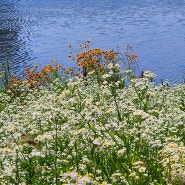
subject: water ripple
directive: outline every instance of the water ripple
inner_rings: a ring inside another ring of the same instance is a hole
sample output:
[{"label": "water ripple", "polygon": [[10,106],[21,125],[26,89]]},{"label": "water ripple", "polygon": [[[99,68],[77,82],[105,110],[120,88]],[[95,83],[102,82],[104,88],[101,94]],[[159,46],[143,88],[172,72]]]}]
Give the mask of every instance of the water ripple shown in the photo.
[{"label": "water ripple", "polygon": [[120,0],[116,1],[108,0],[104,0],[100,1],[94,0],[85,1],[81,0],[61,0],[46,0],[33,1],[31,0],[0,0],[0,64],[4,61],[9,60],[13,70],[18,74],[27,66],[31,66],[38,62],[42,65],[48,64],[52,58],[58,57],[67,67],[72,63],[67,59],[68,52],[67,45],[72,43],[77,51],[78,45],[88,39],[92,39],[94,47],[100,47],[105,49],[122,48],[128,44],[132,45],[140,57],[140,69],[148,69],[155,72],[159,79],[169,79],[175,83],[181,79],[181,71],[185,70],[185,53],[182,51],[185,46],[185,0]]}]

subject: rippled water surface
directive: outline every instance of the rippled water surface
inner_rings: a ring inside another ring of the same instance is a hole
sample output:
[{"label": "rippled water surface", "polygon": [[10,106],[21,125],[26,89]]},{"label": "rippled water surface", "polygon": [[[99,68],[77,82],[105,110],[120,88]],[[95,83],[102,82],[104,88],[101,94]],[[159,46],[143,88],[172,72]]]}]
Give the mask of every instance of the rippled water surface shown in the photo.
[{"label": "rippled water surface", "polygon": [[134,49],[138,54],[140,59],[139,64],[139,70],[143,70],[148,69],[156,73],[158,80],[163,79],[168,79],[175,83],[180,82],[182,75],[185,70],[185,0],[100,0],[102,1],[94,0],[41,0],[37,1],[33,0],[0,0],[0,63],[9,61],[15,73],[19,74],[28,66],[32,66],[38,61],[41,65],[50,64],[51,58],[58,58],[60,63],[66,66],[74,65],[73,62],[68,60],[68,45],[71,44],[77,52],[79,44],[83,43],[87,38],[92,41],[92,47],[100,47],[104,49],[123,49],[127,44],[132,45]]}]

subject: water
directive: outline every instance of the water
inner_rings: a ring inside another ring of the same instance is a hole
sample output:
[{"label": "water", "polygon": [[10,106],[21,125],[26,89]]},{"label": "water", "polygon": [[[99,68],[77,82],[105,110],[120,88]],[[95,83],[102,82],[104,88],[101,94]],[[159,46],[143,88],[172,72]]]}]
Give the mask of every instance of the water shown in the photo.
[{"label": "water", "polygon": [[173,83],[179,83],[182,79],[182,75],[185,70],[185,0],[116,0],[118,1],[110,0],[77,0],[46,0],[41,0],[37,1],[31,0],[0,0],[0,63],[4,63],[8,60],[15,74],[20,74],[24,71],[25,67],[32,66],[38,62],[42,65],[50,64],[50,60],[54,58],[58,58],[58,62],[67,67],[75,64],[67,58],[69,52],[68,45],[72,44],[75,51],[78,51],[79,45],[89,38],[92,42],[92,47],[99,47],[103,49],[118,49],[122,50],[128,44],[132,46],[139,56],[139,71],[147,69],[155,73],[158,81],[168,79]]}]

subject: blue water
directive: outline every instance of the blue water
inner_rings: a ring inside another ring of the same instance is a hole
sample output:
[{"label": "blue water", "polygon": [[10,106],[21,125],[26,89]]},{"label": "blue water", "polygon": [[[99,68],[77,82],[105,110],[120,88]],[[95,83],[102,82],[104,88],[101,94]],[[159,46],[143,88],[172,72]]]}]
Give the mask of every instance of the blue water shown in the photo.
[{"label": "blue water", "polygon": [[157,81],[168,79],[173,83],[181,82],[183,73],[185,74],[185,0],[100,0],[102,1],[94,0],[41,0],[37,1],[33,0],[0,0],[0,64],[9,61],[15,74],[21,74],[25,67],[32,66],[39,61],[41,66],[49,64],[51,59],[58,58],[58,62],[67,67],[75,64],[67,58],[69,52],[68,45],[71,43],[75,52],[79,51],[79,45],[89,38],[92,42],[91,47],[99,47],[103,49],[116,49],[123,50],[126,45],[131,45],[139,56],[140,60],[138,66],[139,71],[147,69],[153,72],[157,75]]}]

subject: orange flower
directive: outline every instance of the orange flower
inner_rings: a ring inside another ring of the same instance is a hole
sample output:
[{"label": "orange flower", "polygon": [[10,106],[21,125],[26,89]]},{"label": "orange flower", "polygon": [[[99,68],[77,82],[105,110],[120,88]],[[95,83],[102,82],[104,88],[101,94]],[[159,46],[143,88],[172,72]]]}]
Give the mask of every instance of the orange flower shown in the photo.
[{"label": "orange flower", "polygon": [[66,74],[69,75],[70,73],[69,69],[68,71],[67,69]]},{"label": "orange flower", "polygon": [[31,70],[29,69],[31,68],[26,68],[25,74],[29,74]]},{"label": "orange flower", "polygon": [[132,63],[133,61],[133,59],[129,57],[128,60],[128,62]]},{"label": "orange flower", "polygon": [[50,61],[53,63],[57,62],[57,58],[55,58]]},{"label": "orange flower", "polygon": [[104,65],[101,65],[100,68],[101,71],[105,70],[104,69]]},{"label": "orange flower", "polygon": [[88,39],[88,40],[85,41],[88,43],[92,42]]},{"label": "orange flower", "polygon": [[74,69],[75,68],[71,67],[70,66],[69,71],[73,71]]},{"label": "orange flower", "polygon": [[102,53],[101,49],[99,48],[95,48],[94,50],[94,54],[97,55],[101,55]]},{"label": "orange flower", "polygon": [[138,56],[135,52],[134,54],[133,52],[132,57],[138,59]]},{"label": "orange flower", "polygon": [[131,49],[131,47],[132,46],[128,45],[127,44],[126,49]]},{"label": "orange flower", "polygon": [[79,76],[79,73],[75,73],[75,76]]},{"label": "orange flower", "polygon": [[34,71],[38,69],[38,65],[39,64],[35,65],[34,70]]},{"label": "orange flower", "polygon": [[62,64],[58,64],[57,67],[57,69],[60,69],[62,66]]}]

